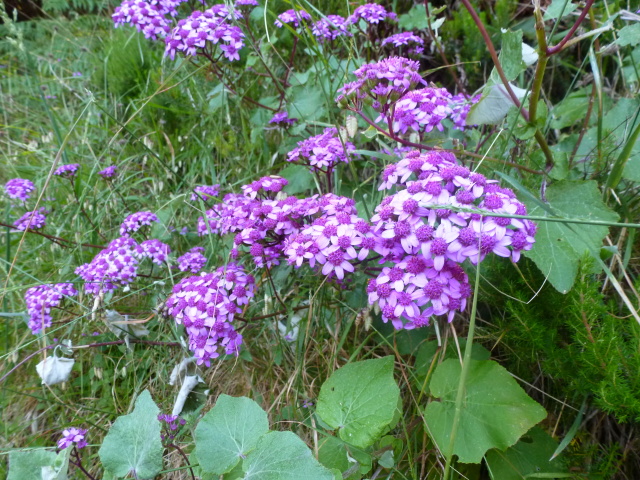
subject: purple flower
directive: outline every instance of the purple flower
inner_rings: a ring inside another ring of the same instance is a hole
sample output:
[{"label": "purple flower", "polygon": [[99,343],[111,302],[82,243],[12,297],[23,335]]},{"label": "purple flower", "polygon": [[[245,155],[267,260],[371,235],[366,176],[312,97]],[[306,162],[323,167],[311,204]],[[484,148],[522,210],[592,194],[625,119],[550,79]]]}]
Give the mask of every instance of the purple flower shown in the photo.
[{"label": "purple flower", "polygon": [[311,28],[312,33],[317,38],[320,43],[327,41],[332,41],[341,36],[353,36],[348,30],[348,20],[338,15],[328,15],[328,16],[314,23]]},{"label": "purple flower", "polygon": [[62,165],[55,170],[54,175],[70,178],[75,176],[80,166],[79,164],[65,164],[67,165]]},{"label": "purple flower", "polygon": [[[397,101],[391,118],[394,132],[406,133],[409,128],[419,133],[429,132],[435,128],[441,131],[444,129],[441,122],[451,114],[452,110],[449,104],[451,100],[451,95],[445,88],[427,88],[413,90],[406,94]],[[385,116],[381,115],[376,121],[386,121]]]},{"label": "purple flower", "polygon": [[239,27],[228,22],[241,15],[238,11],[230,13],[225,5],[220,4],[203,11],[196,10],[186,19],[180,20],[177,25],[165,39],[166,44],[165,55],[173,59],[178,51],[190,56],[194,56],[201,52],[209,45],[217,45],[225,57],[230,61],[239,60],[239,51],[244,45],[244,35]]},{"label": "purple flower", "polygon": [[219,183],[214,185],[208,186],[204,185],[195,187],[191,195],[190,200],[195,201],[199,199],[206,201],[218,196],[220,192],[220,187]]},{"label": "purple flower", "polygon": [[96,295],[104,291],[111,291],[131,283],[137,276],[139,262],[137,258],[139,245],[135,240],[128,236],[124,236],[114,240],[103,250],[95,256],[91,262],[76,268],[75,273],[85,280],[84,288],[86,292]]},{"label": "purple flower", "polygon": [[449,105],[452,110],[451,117],[455,128],[459,130],[464,130],[467,126],[466,119],[471,108],[474,104],[478,103],[482,96],[481,93],[473,97],[469,98],[462,94],[459,94],[452,97]]},{"label": "purple flower", "polygon": [[307,12],[303,10],[297,10],[291,9],[286,11],[279,15],[274,23],[278,28],[282,28],[286,24],[291,24],[294,28],[298,28],[302,22],[306,21],[311,20],[311,16]]},{"label": "purple flower", "polygon": [[138,258],[149,257],[155,264],[161,265],[165,263],[169,254],[171,251],[170,247],[157,239],[152,239],[141,242],[136,250],[136,254]]},{"label": "purple flower", "polygon": [[114,177],[116,173],[117,167],[118,166],[112,165],[97,173],[100,175],[105,179],[110,179]]},{"label": "purple flower", "polygon": [[30,197],[30,193],[35,190],[35,185],[30,181],[26,179],[15,178],[8,181],[4,186],[5,192],[9,198],[13,199],[17,199],[24,202]]},{"label": "purple flower", "polygon": [[397,47],[410,45],[413,43],[417,44],[422,45],[424,44],[424,40],[412,32],[403,32],[391,36],[386,38],[382,42],[382,46],[386,45],[390,43]]},{"label": "purple flower", "polygon": [[58,440],[57,445],[58,449],[64,449],[74,444],[79,449],[86,447],[87,445],[85,438],[87,431],[86,429],[80,429],[73,427],[63,430],[62,438]]},{"label": "purple flower", "polygon": [[267,196],[272,196],[280,191],[288,184],[288,180],[284,178],[276,176],[270,176],[266,177],[263,177],[251,184],[242,186],[241,189],[246,197],[253,199],[260,194]]},{"label": "purple flower", "polygon": [[14,223],[14,227],[18,230],[24,231],[28,229],[33,230],[41,229],[45,226],[46,222],[46,214],[49,213],[44,207],[41,207],[36,210],[27,212],[19,219]]},{"label": "purple flower", "polygon": [[124,235],[128,233],[132,233],[137,231],[144,226],[150,226],[152,222],[159,222],[158,217],[153,213],[149,211],[142,211],[131,214],[125,218],[124,222],[120,225],[120,235]]},{"label": "purple flower", "polygon": [[277,112],[269,121],[269,124],[274,124],[278,126],[285,127],[289,126],[299,120],[296,118],[289,118],[287,111]]},{"label": "purple flower", "polygon": [[397,163],[386,167],[383,174],[381,190],[396,188],[396,193],[384,198],[376,208],[371,220],[373,224],[372,234],[379,238],[371,248],[383,257],[381,262],[391,262],[394,267],[385,267],[367,289],[370,303],[377,302],[382,310],[383,320],[392,322],[396,328],[412,328],[428,325],[430,315],[446,315],[451,322],[456,312],[464,310],[470,289],[467,277],[460,265],[466,261],[476,264],[492,253],[518,261],[521,251],[532,249],[536,225],[527,220],[475,213],[482,210],[502,215],[526,215],[526,209],[513,192],[457,163],[455,158],[451,153],[434,151],[426,153],[411,151]]},{"label": "purple flower", "polygon": [[235,264],[230,264],[213,272],[185,278],[175,286],[165,305],[165,312],[174,318],[176,323],[184,325],[189,336],[189,348],[193,351],[198,363],[210,366],[210,360],[219,357],[222,352],[237,355],[243,338],[235,329],[232,323],[235,315],[241,312],[240,305],[246,304],[249,298],[254,296],[255,280],[251,275],[247,275],[242,267]]},{"label": "purple flower", "polygon": [[130,24],[135,27],[138,31],[143,32],[145,37],[154,40],[165,37],[169,33],[171,22],[170,18],[177,15],[177,6],[184,0],[125,0],[121,5],[116,8],[112,17],[116,28],[121,25]]},{"label": "purple flower", "polygon": [[288,153],[287,161],[306,164],[310,166],[312,171],[327,170],[331,170],[340,162],[349,163],[350,157],[355,151],[355,146],[349,142],[341,140],[338,136],[337,130],[334,127],[326,128],[322,134],[311,137],[298,143],[298,147]]},{"label": "purple flower", "polygon": [[25,294],[25,301],[29,318],[28,325],[34,335],[39,333],[45,329],[50,327],[52,322],[51,309],[58,306],[65,297],[74,296],[78,294],[72,283],[59,283],[61,284],[43,285],[29,288]]},{"label": "purple flower", "polygon": [[179,270],[184,272],[188,271],[192,273],[199,273],[206,264],[208,259],[203,255],[204,251],[204,247],[194,247],[185,254],[177,258]]},{"label": "purple flower", "polygon": [[426,84],[418,72],[419,63],[404,57],[390,57],[377,62],[364,65],[353,72],[358,80],[345,84],[339,91],[340,95],[336,99],[337,103],[352,107],[357,111],[361,110],[364,101],[371,102],[374,109],[382,114],[389,112],[393,103],[412,89],[418,84]]},{"label": "purple flower", "polygon": [[257,6],[259,5],[257,1],[258,0],[236,0],[234,4],[238,7],[249,6]]},{"label": "purple flower", "polygon": [[383,6],[372,3],[368,3],[356,8],[353,13],[349,18],[349,23],[357,23],[359,19],[361,19],[370,24],[376,24],[388,18],[388,19],[395,20],[397,16],[392,12],[388,12]]}]

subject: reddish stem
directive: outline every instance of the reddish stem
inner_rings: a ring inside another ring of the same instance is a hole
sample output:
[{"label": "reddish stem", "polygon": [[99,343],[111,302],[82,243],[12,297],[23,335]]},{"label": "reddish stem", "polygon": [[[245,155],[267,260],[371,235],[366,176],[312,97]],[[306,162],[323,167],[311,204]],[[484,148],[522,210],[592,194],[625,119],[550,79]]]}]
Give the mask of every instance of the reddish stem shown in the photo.
[{"label": "reddish stem", "polygon": [[585,18],[594,2],[594,0],[587,0],[584,8],[576,21],[572,27],[562,40],[555,46],[547,47],[546,53],[547,57],[549,57],[560,52],[566,43],[570,40],[573,35]]}]

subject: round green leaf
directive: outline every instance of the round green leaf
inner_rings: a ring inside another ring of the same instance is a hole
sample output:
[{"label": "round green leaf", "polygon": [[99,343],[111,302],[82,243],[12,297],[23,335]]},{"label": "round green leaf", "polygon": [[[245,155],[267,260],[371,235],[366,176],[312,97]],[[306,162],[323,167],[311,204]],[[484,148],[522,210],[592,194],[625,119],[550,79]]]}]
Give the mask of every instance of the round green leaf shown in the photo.
[{"label": "round green leaf", "polygon": [[[492,448],[505,449],[515,444],[519,438],[536,424],[546,417],[546,412],[538,403],[531,399],[504,368],[494,361],[476,361],[472,360],[469,369],[459,425],[452,453],[456,455],[461,463],[479,463],[486,452]],[[430,386],[432,395],[441,400],[428,403],[425,412],[425,419],[431,436],[445,457],[450,454],[449,445],[455,410],[455,404],[461,367],[459,359],[448,359],[439,365],[434,373]]]},{"label": "round green leaf", "polygon": [[[9,470],[7,480],[42,479],[42,469],[54,465],[57,457],[53,451],[42,448],[23,451],[11,451],[9,454]],[[65,474],[64,478],[66,478],[66,469]]]},{"label": "round green leaf", "polygon": [[133,473],[137,479],[147,479],[154,478],[162,469],[162,455],[163,449],[161,441],[160,424],[158,418],[159,410],[153,401],[148,390],[144,390],[136,400],[134,409],[131,414],[118,417],[108,432],[98,453],[105,469],[117,477],[121,477]]},{"label": "round green leaf", "polygon": [[569,477],[567,468],[559,458],[549,461],[557,447],[557,442],[539,427],[535,427],[517,443],[503,452],[499,450],[490,450],[486,455],[485,460],[492,479],[497,480],[524,480],[534,475],[548,474],[547,478],[564,478]]},{"label": "round green leaf", "polygon": [[195,430],[196,454],[203,470],[220,475],[231,471],[256,445],[261,436],[269,431],[267,414],[257,403],[246,397],[232,397],[222,394],[218,399],[215,406],[203,417]]},{"label": "round green leaf", "polygon": [[351,363],[334,372],[321,388],[316,413],[330,427],[338,430],[339,436],[345,441],[360,448],[364,448],[374,443],[390,424],[398,407],[399,389],[393,377],[394,358],[389,356],[383,358]]},{"label": "round green leaf", "polygon": [[291,432],[284,432],[274,431],[260,437],[256,446],[247,456],[243,463],[243,470],[245,474],[242,480],[334,480],[334,474],[318,463],[307,446],[301,439]]},{"label": "round green leaf", "polygon": [[[572,287],[578,271],[579,262],[586,254],[598,258],[604,237],[609,233],[607,226],[546,222],[539,222],[534,248],[530,251],[524,252],[526,256],[532,259],[543,274],[547,276],[550,283],[561,293],[567,293]],[[546,191],[546,197],[548,204],[556,216],[573,219],[615,222],[620,217],[602,202],[602,195],[595,181],[572,181],[566,180],[552,184]],[[540,205],[525,199],[531,215],[548,216],[548,212]]]}]

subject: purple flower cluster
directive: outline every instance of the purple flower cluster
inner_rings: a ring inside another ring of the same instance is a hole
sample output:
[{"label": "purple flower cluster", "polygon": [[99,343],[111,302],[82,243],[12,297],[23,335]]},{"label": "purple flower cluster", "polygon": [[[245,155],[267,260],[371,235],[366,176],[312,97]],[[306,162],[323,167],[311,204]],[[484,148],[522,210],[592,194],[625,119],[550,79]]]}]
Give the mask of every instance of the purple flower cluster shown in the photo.
[{"label": "purple flower cluster", "polygon": [[290,126],[298,120],[297,118],[289,118],[288,113],[289,112],[284,111],[276,113],[269,121],[268,124],[274,124],[278,126],[285,127]]},{"label": "purple flower cluster", "polygon": [[350,157],[355,151],[355,147],[352,143],[341,140],[335,127],[325,128],[323,133],[298,142],[298,147],[289,152],[287,157],[287,161],[309,165],[312,171],[330,171],[340,162],[349,163]]},{"label": "purple flower cluster", "polygon": [[77,267],[75,271],[85,282],[85,291],[96,295],[103,291],[111,291],[130,283],[136,278],[139,265],[139,244],[129,236],[123,236],[111,241],[106,248],[96,255],[91,262]]},{"label": "purple flower cluster", "polygon": [[371,220],[380,242],[376,249],[386,262],[392,262],[396,266],[382,272],[368,287],[369,300],[381,306],[384,320],[391,320],[396,327],[412,328],[426,324],[429,316],[447,314],[450,322],[456,310],[462,311],[470,291],[467,277],[460,265],[467,259],[475,265],[491,253],[518,261],[522,251],[532,249],[536,227],[535,223],[517,218],[497,217],[481,211],[502,215],[526,215],[526,206],[518,201],[512,191],[458,164],[452,154],[444,152],[433,152],[422,154],[418,151],[411,151],[400,162],[388,166],[384,171],[380,190],[396,188],[396,193],[384,198]]},{"label": "purple flower cluster", "polygon": [[58,439],[57,445],[58,449],[65,449],[74,444],[79,449],[83,448],[87,446],[87,442],[85,438],[87,431],[86,429],[80,429],[73,427],[63,430],[62,438]]},{"label": "purple flower cluster", "polygon": [[396,20],[396,14],[392,12],[388,12],[383,6],[372,3],[368,3],[356,8],[353,13],[349,18],[349,22],[353,24],[357,23],[361,19],[370,24],[376,24],[387,19]]},{"label": "purple flower cluster", "polygon": [[246,274],[242,267],[235,264],[230,264],[225,267],[221,267],[212,273],[203,273],[198,276],[187,277],[174,286],[173,292],[166,301],[165,312],[174,318],[177,323],[185,326],[189,339],[189,348],[193,351],[198,363],[210,366],[210,360],[219,356],[222,352],[237,355],[243,338],[235,329],[232,323],[236,314],[243,312],[240,306],[248,304],[249,298],[254,297],[255,279],[250,275]]},{"label": "purple flower cluster", "polygon": [[306,21],[311,21],[311,16],[304,10],[297,10],[291,9],[284,12],[278,16],[274,23],[278,28],[283,28],[284,24],[291,24],[295,28],[297,28]]},{"label": "purple flower cluster", "polygon": [[206,202],[208,200],[219,195],[220,191],[220,187],[219,183],[214,185],[208,186],[206,185],[198,186],[194,188],[190,198],[191,201],[197,201],[199,198]]},{"label": "purple flower cluster", "polygon": [[[419,84],[427,84],[418,73],[419,63],[404,57],[390,57],[379,62],[364,65],[355,71],[356,81],[345,84],[340,90],[336,101],[347,108],[361,115],[365,103],[369,103],[379,114],[374,122],[385,124],[389,132],[405,134],[411,131],[421,135],[436,129],[443,132],[443,120],[450,119],[454,128],[462,130],[466,125],[466,118],[472,105],[480,99],[479,95],[468,100],[464,95],[452,96],[450,92],[444,88],[428,87],[413,89]],[[398,44],[413,37],[410,31],[384,39],[383,44],[390,43]]]},{"label": "purple flower cluster", "polygon": [[182,52],[186,55],[193,56],[206,51],[207,45],[218,45],[224,56],[230,61],[239,60],[239,51],[244,45],[244,34],[240,28],[230,23],[232,19],[242,15],[238,11],[230,12],[224,4],[218,4],[204,11],[194,11],[188,18],[180,20],[177,25],[165,39],[166,44],[165,55],[174,60],[177,51]]},{"label": "purple flower cluster", "polygon": [[136,249],[135,254],[139,259],[145,258],[146,257],[151,259],[154,264],[163,265],[166,261],[168,256],[171,251],[170,247],[164,243],[156,239],[152,239],[141,242]]},{"label": "purple flower cluster", "polygon": [[180,426],[186,425],[186,420],[176,415],[163,414],[159,414],[157,418],[162,424],[164,433],[161,434],[161,440],[173,440],[176,436],[171,432],[175,432]]},{"label": "purple flower cluster", "polygon": [[12,199],[17,199],[23,202],[30,198],[30,193],[35,190],[35,185],[30,181],[26,179],[15,178],[10,180],[5,184],[4,189],[7,196]]},{"label": "purple flower cluster", "polygon": [[334,276],[339,280],[343,280],[346,272],[354,272],[353,261],[364,260],[375,246],[375,239],[372,235],[370,224],[356,215],[355,207],[351,204],[341,211],[334,214],[326,214],[316,219],[312,224],[301,230],[299,234],[289,239],[284,250],[289,263],[300,267],[305,260],[313,268],[317,264],[322,266],[322,274]]},{"label": "purple flower cluster", "polygon": [[62,165],[55,170],[54,175],[60,176],[68,178],[71,178],[75,176],[80,166],[79,164],[65,164],[67,165]]},{"label": "purple flower cluster", "polygon": [[97,173],[105,179],[110,179],[114,177],[116,173],[117,167],[118,166],[112,165]]},{"label": "purple flower cluster", "polygon": [[411,32],[402,32],[385,38],[382,42],[382,46],[393,44],[396,48],[405,47],[410,47],[406,53],[413,55],[420,55],[424,50],[423,45],[425,40]]},{"label": "purple flower cluster", "polygon": [[178,266],[179,270],[184,272],[188,271],[192,273],[199,273],[206,264],[208,259],[204,255],[204,247],[194,247],[186,253],[178,258]]},{"label": "purple flower cluster", "polygon": [[28,325],[33,334],[38,334],[46,328],[50,327],[52,323],[51,309],[59,305],[65,297],[74,296],[78,294],[72,283],[59,283],[61,284],[43,285],[29,288],[25,294],[25,301],[29,318]]},{"label": "purple flower cluster", "polygon": [[450,106],[452,110],[451,116],[450,117],[453,122],[455,128],[459,130],[464,130],[467,126],[466,121],[469,111],[474,104],[478,103],[482,96],[481,93],[473,97],[469,98],[462,94],[458,94],[451,98]]},{"label": "purple flower cluster", "polygon": [[120,225],[120,235],[124,235],[128,233],[132,233],[137,231],[144,226],[150,226],[152,222],[159,222],[158,217],[153,213],[149,211],[142,211],[131,214],[125,218],[124,222]]},{"label": "purple flower cluster", "polygon": [[367,100],[371,102],[374,109],[384,115],[389,114],[391,107],[395,102],[418,84],[426,84],[418,72],[419,62],[402,57],[390,57],[375,63],[366,64],[354,71],[357,81],[346,83],[339,91],[339,96],[335,99],[338,103],[353,107],[358,111],[362,109],[363,101]]},{"label": "purple flower cluster", "polygon": [[313,34],[321,44],[327,41],[332,41],[341,36],[353,36],[348,30],[349,23],[348,20],[338,15],[327,15],[327,17],[321,19],[313,24],[311,30]]},{"label": "purple flower cluster", "polygon": [[177,12],[176,8],[184,0],[125,0],[121,5],[116,8],[112,17],[116,28],[121,25],[129,24],[135,27],[138,31],[143,32],[145,37],[154,40],[165,37],[169,33],[171,21],[170,17],[176,16]]},{"label": "purple flower cluster", "polygon": [[[314,231],[309,235],[314,235],[319,228],[323,217],[332,218],[339,214],[346,214],[351,220],[356,213],[354,200],[331,194],[300,199],[293,196],[274,198],[287,180],[271,177],[265,177],[242,188],[244,194],[228,194],[221,203],[206,212],[206,220],[201,217],[198,222],[198,232],[202,235],[210,233],[223,235],[235,233],[234,248],[231,253],[232,258],[237,258],[243,251],[247,251],[258,268],[277,266],[284,257],[292,263],[302,264],[284,250],[291,247],[290,242],[313,223]],[[342,277],[343,270],[352,271],[337,260],[338,253],[330,257],[337,263],[333,263],[336,275]],[[321,253],[316,260],[323,266],[325,261]],[[311,250],[316,253],[313,246],[307,245]],[[312,267],[316,261],[310,262]],[[327,274],[331,273],[328,266]],[[304,256],[309,260],[311,256]]]},{"label": "purple flower cluster", "polygon": [[44,207],[41,207],[36,210],[27,212],[19,219],[12,225],[18,230],[24,231],[28,229],[33,230],[41,229],[45,226],[46,222],[46,214],[49,213]]},{"label": "purple flower cluster", "polygon": [[451,94],[444,88],[433,88],[429,87],[410,91],[397,101],[391,115],[386,118],[382,115],[376,121],[387,121],[391,120],[392,126],[394,132],[406,133],[409,128],[419,133],[429,132],[435,128],[441,131],[443,130],[442,121],[451,115],[453,111],[449,105],[451,101]]}]

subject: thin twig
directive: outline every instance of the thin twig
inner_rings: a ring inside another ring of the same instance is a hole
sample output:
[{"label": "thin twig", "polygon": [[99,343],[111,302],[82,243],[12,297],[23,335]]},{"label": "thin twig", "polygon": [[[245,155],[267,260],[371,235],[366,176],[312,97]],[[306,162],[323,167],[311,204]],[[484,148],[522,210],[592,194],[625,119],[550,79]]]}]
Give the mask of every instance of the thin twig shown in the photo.
[{"label": "thin twig", "polygon": [[572,27],[562,40],[555,46],[547,47],[546,52],[547,57],[549,57],[560,52],[573,35],[584,19],[589,11],[595,0],[587,0],[585,6],[580,15]]},{"label": "thin twig", "polygon": [[[44,237],[65,248],[68,248],[73,245],[86,247],[100,249],[105,249],[105,246],[81,243],[76,243],[72,241],[59,237],[47,234],[31,229],[27,229],[25,232],[39,235]],[[12,228],[16,228],[12,225],[0,222],[0,226]],[[65,242],[69,244],[68,246],[59,242]]]},{"label": "thin twig", "polygon": [[173,448],[177,450],[179,453],[184,459],[189,469],[192,479],[193,480],[195,480],[195,476],[191,465],[186,455],[179,446],[176,445],[172,443],[168,445],[168,446]]}]

